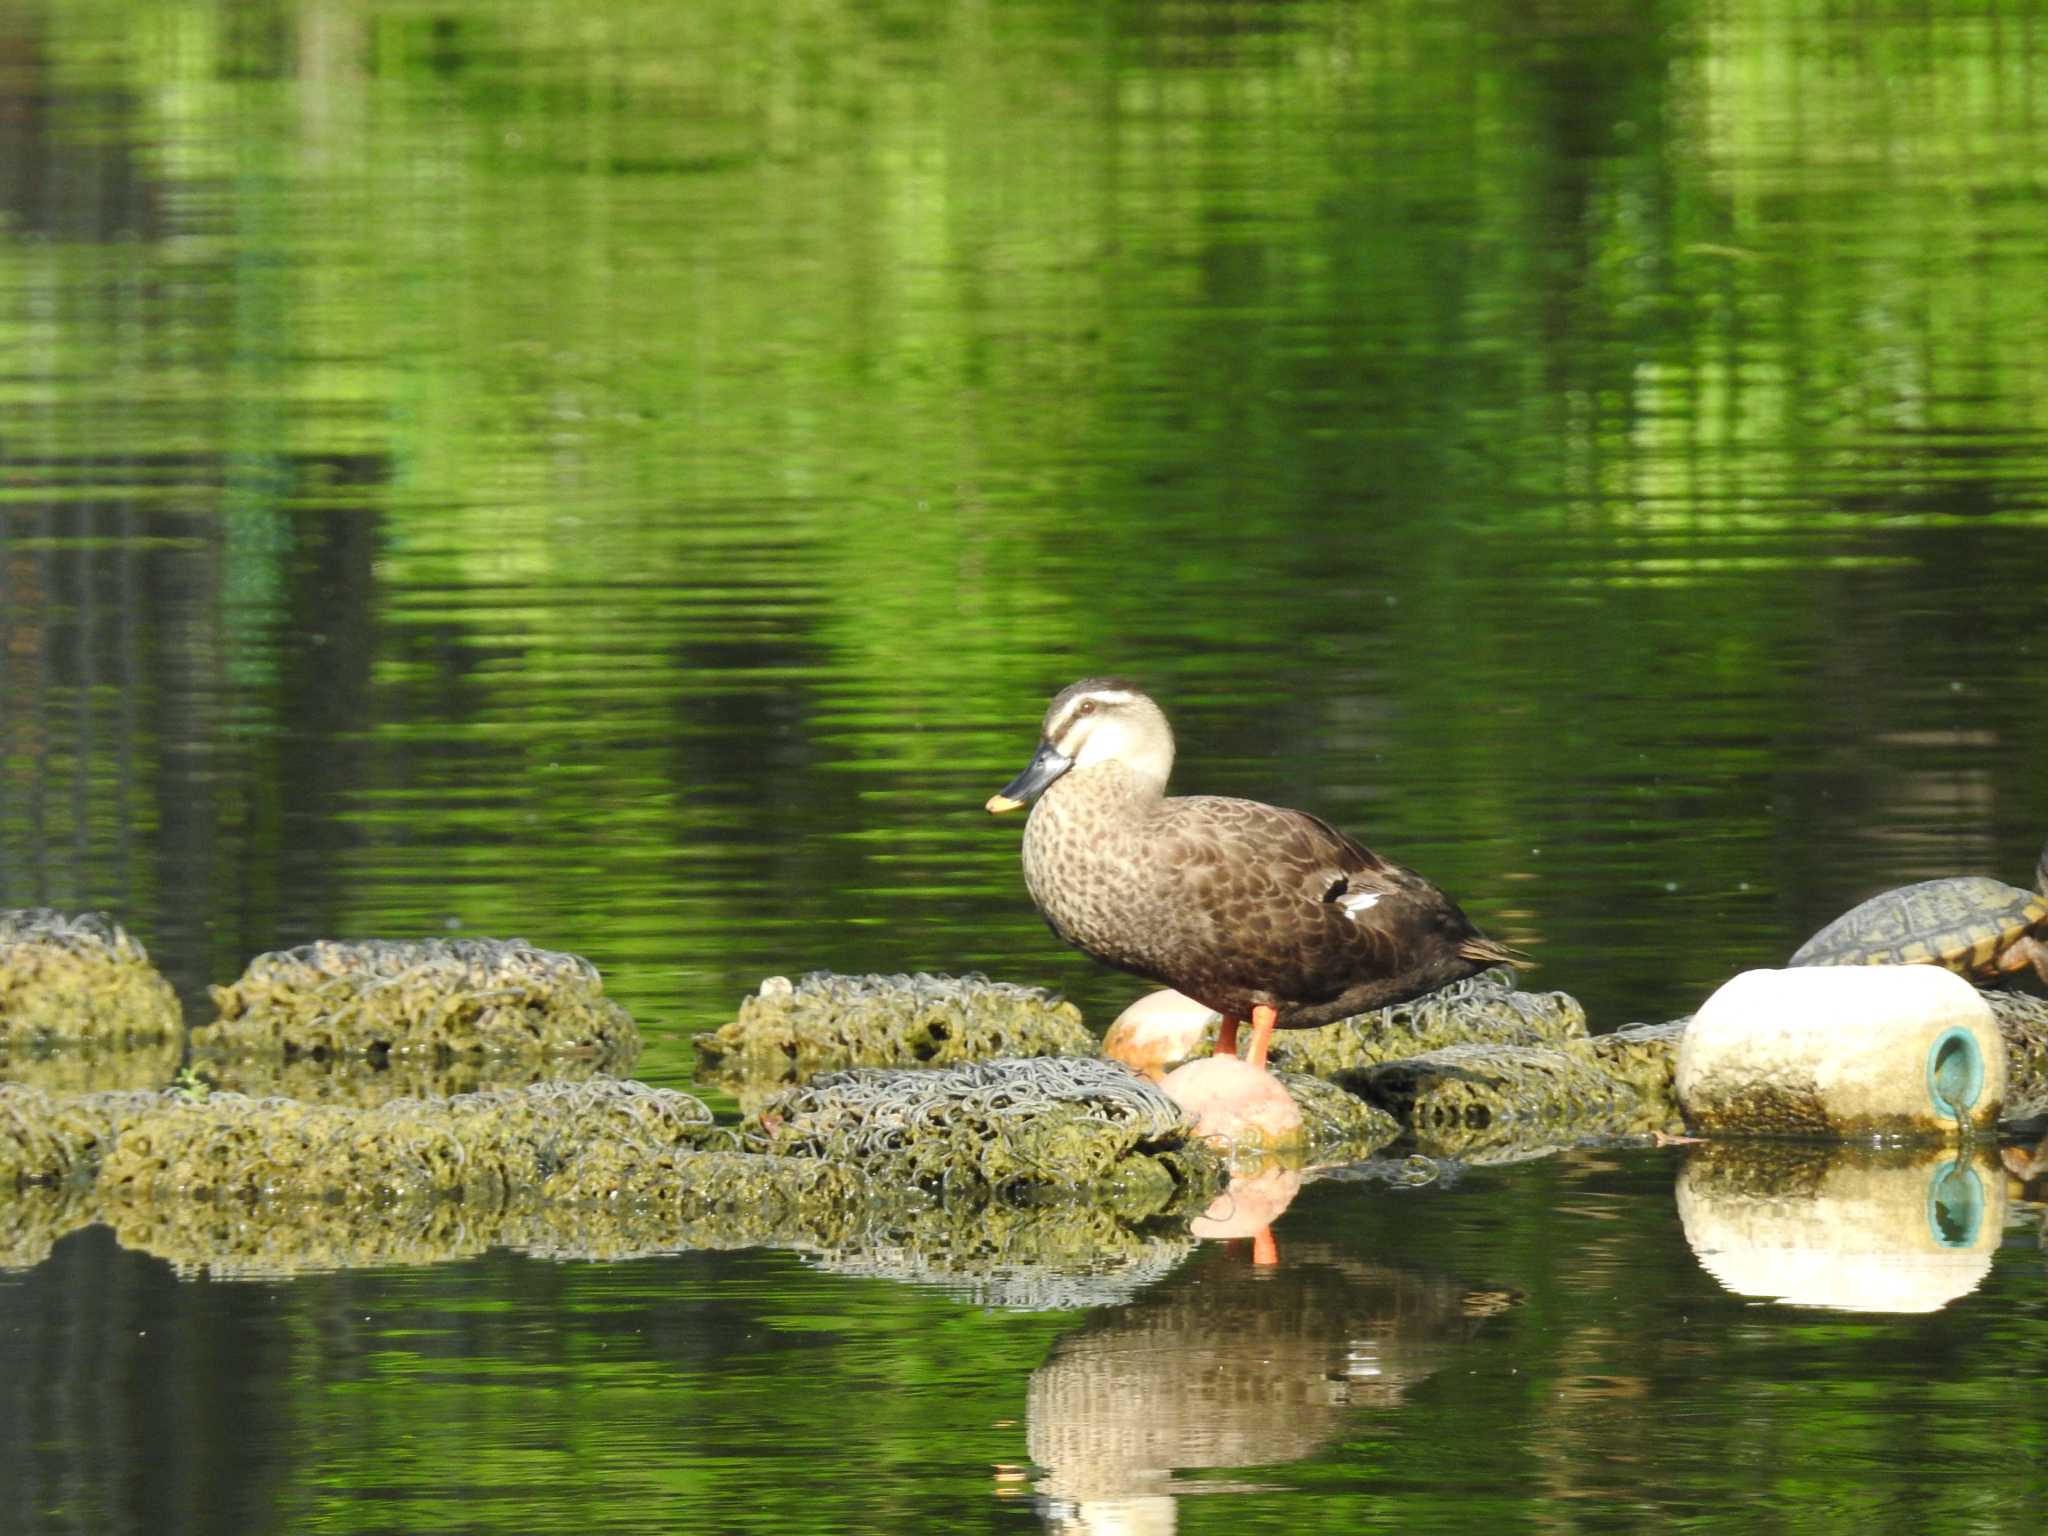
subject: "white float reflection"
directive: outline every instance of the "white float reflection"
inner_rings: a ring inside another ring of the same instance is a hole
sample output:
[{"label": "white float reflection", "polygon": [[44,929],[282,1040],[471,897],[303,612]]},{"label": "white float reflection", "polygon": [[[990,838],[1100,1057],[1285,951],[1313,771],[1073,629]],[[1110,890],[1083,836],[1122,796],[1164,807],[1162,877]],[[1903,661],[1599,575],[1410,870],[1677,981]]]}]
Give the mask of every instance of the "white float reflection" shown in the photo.
[{"label": "white float reflection", "polygon": [[1686,1236],[1702,1266],[1731,1292],[1790,1305],[1863,1312],[1922,1313],[1935,1311],[1976,1289],[1989,1271],[2005,1225],[2006,1175],[1992,1146],[1964,1150],[1952,1145],[1882,1148],[1748,1141],[1711,1143],[1691,1149],[1677,1183],[1677,1206]]}]

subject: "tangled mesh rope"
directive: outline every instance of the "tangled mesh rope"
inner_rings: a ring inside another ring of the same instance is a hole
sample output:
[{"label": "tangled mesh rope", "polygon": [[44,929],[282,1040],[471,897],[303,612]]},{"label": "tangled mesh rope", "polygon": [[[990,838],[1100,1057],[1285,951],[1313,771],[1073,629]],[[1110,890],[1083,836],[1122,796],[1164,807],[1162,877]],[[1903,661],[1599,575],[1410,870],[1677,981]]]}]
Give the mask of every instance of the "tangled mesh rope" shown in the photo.
[{"label": "tangled mesh rope", "polygon": [[705,1068],[724,1078],[803,1081],[821,1071],[854,1066],[950,1065],[972,1060],[1009,1057],[1093,1054],[1094,1044],[1076,1007],[1044,989],[994,981],[980,975],[847,975],[817,971],[796,980],[773,976],[742,1003],[736,1020],[696,1036],[693,1044]]},{"label": "tangled mesh rope", "polygon": [[1388,1062],[1455,1045],[1550,1045],[1585,1036],[1585,1009],[1566,992],[1521,992],[1511,969],[1497,966],[1410,1000],[1311,1029],[1283,1031],[1273,1041],[1271,1063],[1320,1076],[1339,1077]]},{"label": "tangled mesh rope", "polygon": [[105,954],[130,962],[148,963],[145,949],[117,922],[104,912],[69,914],[50,908],[0,910],[0,949],[23,943],[51,946],[72,954]]},{"label": "tangled mesh rope", "polygon": [[639,1049],[638,1033],[624,1009],[602,994],[602,981],[594,965],[580,956],[537,948],[523,940],[471,939],[321,941],[255,956],[235,983],[210,989],[220,1017],[195,1036],[208,1049],[281,1050],[288,1054],[593,1054],[621,1066]]},{"label": "tangled mesh rope", "polygon": [[122,1045],[162,1039],[178,1031],[183,1017],[173,988],[151,965],[143,946],[105,913],[70,914],[47,908],[0,910],[0,1046],[56,1041],[85,1041]]},{"label": "tangled mesh rope", "polygon": [[1221,1160],[1211,1148],[1191,1139],[1192,1125],[1177,1105],[1154,1085],[1117,1063],[1091,1058],[1048,1057],[998,1060],[937,1069],[864,1068],[832,1073],[776,1096],[741,1127],[742,1143],[758,1149],[861,1166],[947,1194],[993,1190],[1019,1196],[1029,1186],[1072,1191],[1121,1180],[1133,1204],[1172,1203],[1176,1192],[1220,1188]]}]

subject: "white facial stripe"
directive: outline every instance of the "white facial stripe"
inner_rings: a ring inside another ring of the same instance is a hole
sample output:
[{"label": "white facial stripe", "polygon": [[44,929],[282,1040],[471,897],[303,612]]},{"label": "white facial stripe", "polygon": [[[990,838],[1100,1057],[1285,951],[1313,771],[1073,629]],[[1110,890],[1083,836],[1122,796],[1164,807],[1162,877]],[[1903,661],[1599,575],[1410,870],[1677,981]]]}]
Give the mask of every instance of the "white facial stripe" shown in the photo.
[{"label": "white facial stripe", "polygon": [[1126,690],[1099,690],[1075,697],[1054,723],[1054,728],[1047,733],[1047,738],[1059,746],[1081,717],[1079,712],[1084,705],[1092,703],[1098,706],[1128,704],[1134,702],[1136,695]]}]

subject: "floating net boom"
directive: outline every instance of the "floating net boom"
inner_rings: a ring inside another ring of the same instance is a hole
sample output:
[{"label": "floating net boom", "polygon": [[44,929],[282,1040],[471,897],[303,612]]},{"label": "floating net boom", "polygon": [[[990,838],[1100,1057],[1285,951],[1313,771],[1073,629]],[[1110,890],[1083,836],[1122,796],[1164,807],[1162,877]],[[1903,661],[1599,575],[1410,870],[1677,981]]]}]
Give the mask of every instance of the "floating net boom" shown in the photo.
[{"label": "floating net boom", "polygon": [[0,910],[0,1048],[16,1048],[49,1041],[91,1041],[108,1047],[172,1039],[181,1028],[182,1014],[174,990],[150,963],[144,947],[105,913],[71,915],[45,908]]},{"label": "floating net boom", "polygon": [[813,1251],[847,1243],[860,1228],[867,1201],[866,1184],[847,1170],[722,1150],[677,1150],[648,1165],[656,1177],[639,1194],[604,1195],[521,1188],[499,1203],[448,1198],[164,1199],[115,1188],[101,1192],[100,1211],[122,1245],[161,1256],[182,1272],[241,1279],[358,1267],[442,1263],[505,1247],[550,1260],[616,1260],[674,1251],[771,1245]]},{"label": "floating net boom", "polygon": [[1368,1092],[1409,1127],[1419,1148],[1432,1155],[1499,1158],[1541,1155],[1584,1137],[1641,1133],[1649,1128],[1642,1098],[1635,1088],[1608,1074],[1583,1051],[1541,1047],[1472,1045],[1449,1047],[1372,1070]]},{"label": "floating net boom", "polygon": [[1269,1058],[1273,1066],[1339,1080],[1382,1064],[1457,1045],[1550,1045],[1585,1036],[1585,1012],[1577,1000],[1562,992],[1529,993],[1518,990],[1513,971],[1498,966],[1403,1003],[1346,1018],[1318,1028],[1280,1031],[1274,1037]]},{"label": "floating net boom", "polygon": [[2007,1048],[2007,1093],[2003,1114],[2006,1119],[2028,1119],[2048,1112],[2048,1001],[2025,993],[1989,988],[1981,993],[1990,1007]]},{"label": "floating net boom", "polygon": [[1627,1085],[1639,1095],[1645,1117],[1659,1117],[1657,1128],[1676,1131],[1683,1127],[1674,1081],[1678,1045],[1690,1020],[1690,1016],[1656,1024],[1638,1024],[1565,1045],[1567,1050],[1590,1059],[1603,1073]]},{"label": "floating net boom", "polygon": [[701,1102],[684,1094],[611,1078],[581,1083],[547,1082],[524,1089],[489,1091],[442,1100],[398,1099],[370,1109],[215,1093],[197,1101],[172,1092],[119,1122],[98,1174],[103,1189],[201,1198],[292,1199],[400,1199],[431,1195],[499,1203],[509,1190],[536,1188],[551,1198],[600,1197],[621,1193],[625,1169],[648,1170],[670,1155],[727,1140]]},{"label": "floating net boom", "polygon": [[737,1019],[692,1040],[704,1070],[722,1080],[804,1081],[823,1071],[862,1066],[945,1066],[983,1059],[1093,1055],[1096,1045],[1075,1006],[1045,989],[992,981],[981,975],[842,975],[817,971],[796,980],[773,976],[742,1002]]},{"label": "floating net boom", "polygon": [[1001,1059],[936,1069],[862,1068],[828,1074],[775,1097],[740,1127],[743,1146],[782,1155],[821,1158],[950,1198],[1028,1198],[1084,1193],[1130,1217],[1163,1213],[1205,1200],[1223,1186],[1222,1157],[1192,1136],[1192,1124],[1166,1094],[1127,1068],[1097,1058]]},{"label": "floating net boom", "polygon": [[427,1054],[452,1055],[589,1056],[622,1068],[639,1051],[639,1035],[627,1011],[604,995],[597,969],[580,956],[537,948],[521,940],[471,939],[322,941],[256,956],[235,983],[210,989],[220,1017],[194,1033],[195,1044],[210,1050],[325,1056]]},{"label": "floating net boom", "polygon": [[602,1257],[677,1249],[773,1244],[818,1249],[851,1244],[867,1219],[874,1192],[856,1169],[741,1152],[691,1095],[601,1078],[364,1108],[182,1092],[58,1096],[0,1084],[0,1262],[37,1263],[57,1236],[92,1219],[108,1222],[123,1243],[217,1275],[281,1273],[369,1264],[435,1262],[504,1245],[553,1256]]},{"label": "floating net boom", "polygon": [[1304,1073],[1275,1069],[1272,1073],[1300,1108],[1303,1122],[1302,1157],[1310,1164],[1357,1161],[1398,1139],[1403,1125],[1387,1110],[1330,1081]]}]

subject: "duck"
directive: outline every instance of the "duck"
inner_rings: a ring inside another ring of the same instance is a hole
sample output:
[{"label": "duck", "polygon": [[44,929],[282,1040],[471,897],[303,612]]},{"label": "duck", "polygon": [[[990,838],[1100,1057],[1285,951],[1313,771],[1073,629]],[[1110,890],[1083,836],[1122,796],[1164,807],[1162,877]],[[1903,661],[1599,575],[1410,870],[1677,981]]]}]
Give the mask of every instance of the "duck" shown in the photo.
[{"label": "duck", "polygon": [[1313,1027],[1416,997],[1494,965],[1527,965],[1523,954],[1482,934],[1453,901],[1422,875],[1372,851],[1314,814],[1240,798],[1167,794],[1176,742],[1164,710],[1134,682],[1090,676],[1061,689],[1044,713],[1038,747],[1024,770],[985,803],[993,815],[1031,807],[1021,844],[1027,890],[1055,936],[1104,964],[1170,987],[1222,1015],[1215,1055],[1236,1057],[1240,1026],[1251,1022],[1248,1064],[1263,1071],[1274,1031]]}]

